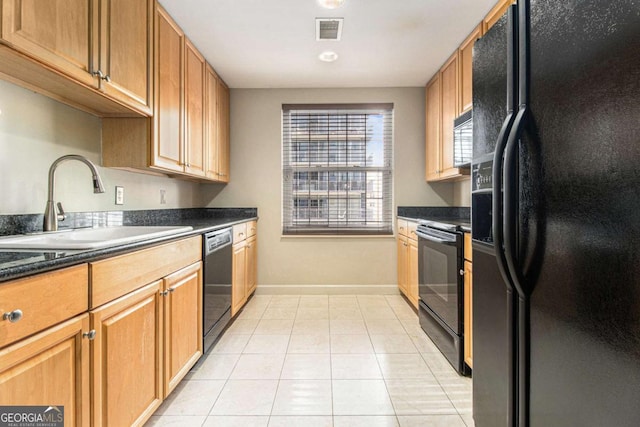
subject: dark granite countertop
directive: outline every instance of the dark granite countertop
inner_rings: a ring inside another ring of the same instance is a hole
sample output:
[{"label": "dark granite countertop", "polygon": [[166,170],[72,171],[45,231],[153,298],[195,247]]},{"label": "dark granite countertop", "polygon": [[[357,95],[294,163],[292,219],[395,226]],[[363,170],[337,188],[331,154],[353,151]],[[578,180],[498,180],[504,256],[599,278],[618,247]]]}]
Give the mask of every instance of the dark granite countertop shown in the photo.
[{"label": "dark granite countertop", "polygon": [[[177,234],[105,248],[82,250],[58,250],[54,251],[34,250],[0,250],[0,282],[6,281],[60,268],[97,260],[192,236],[199,235],[239,223],[257,219],[257,208],[203,208],[201,209],[176,209],[145,211],[125,211],[115,215],[111,212],[75,214],[81,218],[87,214],[99,217],[100,225],[93,222],[95,226],[122,225],[155,225],[192,226],[193,230]],[[0,224],[10,224],[22,230],[29,229],[32,223],[38,223],[30,215],[0,216]],[[102,223],[102,213],[117,220],[108,220]],[[3,234],[7,234],[7,227],[3,227]]]},{"label": "dark granite countertop", "polygon": [[429,221],[434,221],[458,226],[461,231],[467,232],[471,232],[470,211],[470,207],[410,207],[398,206],[397,211],[398,218],[419,222],[422,220]]}]

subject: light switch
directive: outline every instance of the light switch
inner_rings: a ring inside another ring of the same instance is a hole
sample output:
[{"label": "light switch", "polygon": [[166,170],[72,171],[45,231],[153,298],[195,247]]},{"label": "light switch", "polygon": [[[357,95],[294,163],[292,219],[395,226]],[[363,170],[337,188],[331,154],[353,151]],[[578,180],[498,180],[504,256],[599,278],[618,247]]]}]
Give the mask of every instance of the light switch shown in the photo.
[{"label": "light switch", "polygon": [[115,189],[115,204],[118,205],[123,205],[124,203],[124,187],[120,186],[116,186]]}]

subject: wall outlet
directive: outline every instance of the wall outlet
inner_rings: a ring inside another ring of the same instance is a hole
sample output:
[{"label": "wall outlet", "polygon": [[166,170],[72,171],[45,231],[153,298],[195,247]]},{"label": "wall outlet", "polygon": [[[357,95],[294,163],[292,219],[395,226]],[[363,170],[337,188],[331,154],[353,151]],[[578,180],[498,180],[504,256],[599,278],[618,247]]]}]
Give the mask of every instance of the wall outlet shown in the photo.
[{"label": "wall outlet", "polygon": [[116,186],[115,189],[115,204],[118,205],[123,205],[124,203],[124,187],[120,186]]},{"label": "wall outlet", "polygon": [[161,189],[160,192],[160,204],[166,204],[166,190]]}]

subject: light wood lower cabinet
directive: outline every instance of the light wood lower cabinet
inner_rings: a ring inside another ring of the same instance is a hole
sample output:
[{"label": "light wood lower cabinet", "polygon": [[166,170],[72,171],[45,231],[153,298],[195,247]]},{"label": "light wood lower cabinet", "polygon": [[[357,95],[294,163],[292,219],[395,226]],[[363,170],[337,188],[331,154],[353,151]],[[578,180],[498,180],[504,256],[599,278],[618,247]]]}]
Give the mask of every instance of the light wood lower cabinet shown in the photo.
[{"label": "light wood lower cabinet", "polygon": [[231,315],[235,316],[246,302],[247,298],[246,289],[246,252],[246,241],[233,244],[233,254],[232,261],[233,265],[232,270],[232,300]]},{"label": "light wood lower cabinet", "polygon": [[406,236],[401,236],[399,235],[397,239],[397,256],[398,286],[401,292],[406,295],[407,293],[408,271],[408,245]]},{"label": "light wood lower cabinet", "polygon": [[97,426],[119,425],[124,426],[142,425],[160,405],[163,399],[162,377],[163,341],[162,331],[163,309],[163,299],[161,295],[162,281],[158,280],[99,308],[91,312],[91,322],[97,333],[92,345],[92,369],[93,401],[92,425]]},{"label": "light wood lower cabinet", "polygon": [[469,261],[464,261],[464,297],[465,301],[464,308],[464,359],[469,367],[473,368],[473,342],[472,327],[473,309],[472,302],[473,294],[472,263]]},{"label": "light wood lower cabinet", "polygon": [[398,219],[397,256],[397,261],[398,283],[399,289],[407,298],[415,308],[418,308],[419,293],[418,292],[418,258],[417,237],[415,230],[417,225],[415,222]]},{"label": "light wood lower cabinet", "polygon": [[408,250],[408,261],[407,259],[408,267],[407,294],[407,298],[412,302],[415,308],[418,308],[419,297],[418,260],[418,251],[417,240],[409,239],[408,241],[409,245]]},{"label": "light wood lower cabinet", "polygon": [[[92,348],[93,426],[127,425],[143,425],[202,355],[202,262],[193,259],[200,259],[201,237],[195,237],[92,263],[92,280],[97,291],[110,282],[118,289],[122,289],[120,297],[91,311],[92,326],[97,332]],[[141,287],[141,282],[156,279]],[[128,268],[135,264],[138,268]]]},{"label": "light wood lower cabinet", "polygon": [[248,238],[246,244],[246,293],[247,297],[255,291],[257,287],[257,236],[253,236]]},{"label": "light wood lower cabinet", "polygon": [[233,247],[232,286],[232,300],[231,315],[235,316],[240,310],[257,287],[257,221],[250,221],[250,222],[239,224],[233,227],[234,242]]},{"label": "light wood lower cabinet", "polygon": [[82,336],[89,331],[89,315],[85,313],[0,350],[0,405],[13,405],[64,406],[65,426],[90,426],[90,408],[89,373],[90,361],[89,340]]},{"label": "light wood lower cabinet", "polygon": [[203,353],[202,330],[202,261],[180,270],[164,278],[163,282],[164,304],[164,397],[168,396],[196,362]]}]

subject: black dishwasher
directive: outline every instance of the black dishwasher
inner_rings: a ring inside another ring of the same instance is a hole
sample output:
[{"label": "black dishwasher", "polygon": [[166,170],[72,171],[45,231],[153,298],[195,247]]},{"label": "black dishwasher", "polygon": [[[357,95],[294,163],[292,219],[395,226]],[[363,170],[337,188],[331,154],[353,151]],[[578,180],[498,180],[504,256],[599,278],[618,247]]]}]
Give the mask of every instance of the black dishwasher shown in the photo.
[{"label": "black dishwasher", "polygon": [[231,317],[232,277],[232,228],[228,228],[204,234],[203,242],[203,259],[204,263],[203,286],[203,335],[204,353],[208,351],[229,322]]}]

